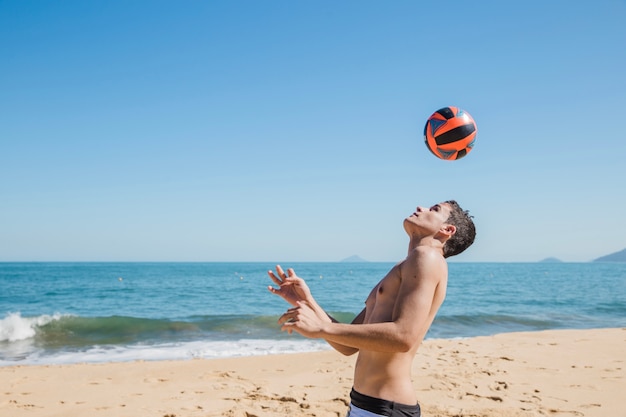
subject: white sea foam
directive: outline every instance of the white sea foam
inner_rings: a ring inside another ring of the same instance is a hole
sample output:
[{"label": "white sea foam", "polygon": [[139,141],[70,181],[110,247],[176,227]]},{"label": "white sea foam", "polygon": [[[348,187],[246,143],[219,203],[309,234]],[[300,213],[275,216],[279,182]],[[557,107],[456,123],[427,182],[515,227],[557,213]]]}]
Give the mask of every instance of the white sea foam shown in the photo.
[{"label": "white sea foam", "polygon": [[4,319],[0,320],[0,342],[4,341],[13,342],[33,338],[36,334],[37,328],[45,325],[53,321],[61,319],[64,316],[58,313],[51,316],[49,315],[44,315],[32,318],[22,317],[20,313],[16,312],[17,313],[8,313]]},{"label": "white sea foam", "polygon": [[43,315],[35,317],[23,317],[20,312],[13,312],[0,319],[0,366],[36,364],[56,364],[122,362],[141,360],[151,361],[162,360],[183,360],[201,358],[205,359],[246,356],[257,356],[273,354],[306,352],[330,349],[324,341],[310,340],[299,337],[277,339],[247,338],[224,340],[198,340],[175,342],[144,342],[125,344],[74,346],[68,346],[58,349],[51,349],[35,338],[41,326],[71,316],[66,314]]},{"label": "white sea foam", "polygon": [[62,351],[53,353],[40,351],[32,351],[13,360],[4,360],[0,358],[0,366],[7,366],[19,364],[58,364],[83,363],[124,362],[142,360],[148,361],[169,360],[212,359],[230,357],[255,356],[289,353],[308,352],[326,350],[331,348],[324,342],[304,339],[290,340],[245,339],[230,341],[198,341],[179,343],[148,345],[141,344],[126,346],[95,346],[82,351]]}]

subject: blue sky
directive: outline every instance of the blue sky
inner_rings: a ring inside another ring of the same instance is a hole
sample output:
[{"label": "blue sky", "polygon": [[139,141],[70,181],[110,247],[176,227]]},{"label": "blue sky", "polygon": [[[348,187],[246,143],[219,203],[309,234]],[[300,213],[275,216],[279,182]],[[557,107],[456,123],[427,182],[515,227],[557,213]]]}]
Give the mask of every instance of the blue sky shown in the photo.
[{"label": "blue sky", "polygon": [[[566,261],[585,261],[626,248],[625,186],[626,170],[626,1],[428,2],[406,1],[70,1],[56,2],[0,0],[0,261],[336,261],[354,254],[373,261],[397,261],[406,255],[407,242],[401,223],[416,207],[454,198],[474,215],[478,230],[476,243],[456,261],[534,261],[553,256]],[[451,162],[438,160],[425,149],[422,136],[424,122],[433,111],[452,104],[469,111],[479,125],[476,147],[465,159]]]}]

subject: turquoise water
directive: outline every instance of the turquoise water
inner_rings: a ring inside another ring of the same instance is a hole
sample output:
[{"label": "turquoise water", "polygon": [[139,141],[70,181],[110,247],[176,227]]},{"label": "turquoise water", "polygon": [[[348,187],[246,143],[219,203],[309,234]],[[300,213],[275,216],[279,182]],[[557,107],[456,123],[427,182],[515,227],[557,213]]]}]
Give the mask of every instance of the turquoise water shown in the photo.
[{"label": "turquoise water", "polygon": [[[265,289],[271,283],[265,272],[275,266],[270,263],[0,263],[0,366],[37,363],[57,363],[206,358],[318,350],[328,348],[323,342],[281,333],[275,320],[289,306],[282,300]],[[427,337],[432,338],[466,337],[516,331],[575,328],[626,327],[626,263],[451,263],[447,298]],[[394,264],[390,263],[295,263],[282,266],[291,267],[306,280],[321,305],[342,321],[348,321],[361,310],[369,291]]]}]

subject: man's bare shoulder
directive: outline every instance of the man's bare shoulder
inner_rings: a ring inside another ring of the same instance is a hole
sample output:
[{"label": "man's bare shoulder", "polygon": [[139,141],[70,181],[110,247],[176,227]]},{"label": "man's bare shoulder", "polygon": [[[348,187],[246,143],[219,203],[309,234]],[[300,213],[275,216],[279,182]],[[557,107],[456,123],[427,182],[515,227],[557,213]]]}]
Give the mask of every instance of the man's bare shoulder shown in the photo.
[{"label": "man's bare shoulder", "polygon": [[402,275],[410,275],[418,277],[423,277],[429,279],[440,279],[447,276],[447,262],[439,250],[426,246],[418,246],[409,252],[408,256],[401,264]]}]

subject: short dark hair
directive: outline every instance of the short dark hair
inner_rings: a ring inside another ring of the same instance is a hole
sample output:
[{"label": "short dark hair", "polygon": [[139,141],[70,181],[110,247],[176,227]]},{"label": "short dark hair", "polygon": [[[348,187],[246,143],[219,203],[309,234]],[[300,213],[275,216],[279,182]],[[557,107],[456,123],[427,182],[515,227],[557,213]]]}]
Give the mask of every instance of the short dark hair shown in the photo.
[{"label": "short dark hair", "polygon": [[446,223],[450,224],[456,227],[456,233],[449,239],[446,242],[443,249],[445,258],[461,253],[470,246],[474,241],[476,233],[475,226],[472,219],[473,218],[468,211],[462,209],[455,200],[449,200],[445,202],[451,207],[450,214]]}]

